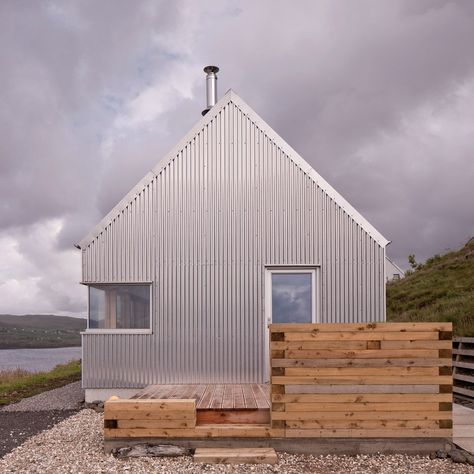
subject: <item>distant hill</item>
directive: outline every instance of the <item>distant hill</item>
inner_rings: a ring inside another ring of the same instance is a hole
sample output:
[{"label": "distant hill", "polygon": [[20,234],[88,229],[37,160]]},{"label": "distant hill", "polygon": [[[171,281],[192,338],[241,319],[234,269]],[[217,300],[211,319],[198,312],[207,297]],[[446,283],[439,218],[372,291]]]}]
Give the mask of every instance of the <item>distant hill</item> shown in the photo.
[{"label": "distant hill", "polygon": [[63,347],[80,346],[81,343],[80,332],[86,329],[86,319],[63,316],[45,315],[24,315],[20,316],[4,314],[0,314],[0,349],[35,348],[46,348]]},{"label": "distant hill", "polygon": [[432,257],[413,272],[408,272],[405,278],[387,284],[387,320],[392,321],[444,321],[453,322],[454,331],[457,336],[474,336],[474,238],[459,250]]}]

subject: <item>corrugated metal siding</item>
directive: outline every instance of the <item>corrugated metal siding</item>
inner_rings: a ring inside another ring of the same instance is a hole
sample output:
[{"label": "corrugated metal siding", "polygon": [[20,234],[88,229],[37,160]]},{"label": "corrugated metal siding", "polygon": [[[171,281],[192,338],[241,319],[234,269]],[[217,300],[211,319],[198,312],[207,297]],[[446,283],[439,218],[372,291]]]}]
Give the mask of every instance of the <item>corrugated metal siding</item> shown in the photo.
[{"label": "corrugated metal siding", "polygon": [[265,265],[298,264],[321,265],[321,322],[352,322],[381,320],[384,316],[385,301],[384,272],[384,249],[377,243],[237,107],[231,101],[209,125],[202,129],[103,232],[83,252],[83,273],[85,282],[118,282],[153,281],[154,314],[152,335],[84,335],[84,387],[137,387],[153,383],[244,382],[263,382],[266,359],[264,307]]}]

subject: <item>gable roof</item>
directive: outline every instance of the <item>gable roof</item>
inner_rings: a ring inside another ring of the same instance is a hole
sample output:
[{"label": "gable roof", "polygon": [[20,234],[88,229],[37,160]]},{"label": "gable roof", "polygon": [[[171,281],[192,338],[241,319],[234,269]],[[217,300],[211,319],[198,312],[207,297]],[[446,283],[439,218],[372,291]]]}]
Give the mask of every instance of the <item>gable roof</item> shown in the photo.
[{"label": "gable roof", "polygon": [[162,171],[178,154],[193,137],[217,116],[224,107],[231,103],[236,106],[252,121],[306,174],[363,229],[383,248],[390,242],[379,232],[341,195],[325,180],[244,101],[233,91],[229,90],[205,116],[201,118],[189,132],[176,144],[165,157],[136,184],[130,191],[76,246],[82,249],[91,243],[135,198],[155,177],[159,175]]}]

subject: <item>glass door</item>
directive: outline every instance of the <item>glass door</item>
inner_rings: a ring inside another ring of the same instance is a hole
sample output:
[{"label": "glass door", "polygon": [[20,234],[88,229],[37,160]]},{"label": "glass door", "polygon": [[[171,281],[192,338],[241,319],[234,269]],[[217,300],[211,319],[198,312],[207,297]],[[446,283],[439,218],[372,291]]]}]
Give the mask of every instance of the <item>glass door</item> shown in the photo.
[{"label": "glass door", "polygon": [[[305,268],[299,269],[290,267],[286,268],[281,267],[277,269],[267,268],[266,276],[265,316],[266,322],[266,326],[272,323],[316,323],[319,319],[319,309],[320,301],[318,289],[317,274],[317,268]],[[269,347],[268,334],[268,328],[266,328],[267,340],[267,347]],[[269,379],[268,366],[265,380]]]}]

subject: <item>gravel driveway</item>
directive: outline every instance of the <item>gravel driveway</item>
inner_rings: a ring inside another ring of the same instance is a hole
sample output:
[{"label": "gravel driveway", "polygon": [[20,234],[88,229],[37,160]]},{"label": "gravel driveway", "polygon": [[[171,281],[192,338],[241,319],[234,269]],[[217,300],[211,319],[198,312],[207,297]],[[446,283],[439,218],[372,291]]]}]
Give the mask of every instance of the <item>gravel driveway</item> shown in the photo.
[{"label": "gravel driveway", "polygon": [[325,456],[292,455],[279,453],[279,462],[275,465],[238,465],[234,466],[193,464],[191,457],[169,458],[141,458],[129,460],[119,460],[110,455],[104,454],[102,430],[103,416],[87,408],[59,423],[49,430],[32,437],[19,447],[0,460],[0,473],[75,473],[167,473],[193,473],[208,472],[231,473],[287,473],[291,474],[312,473],[344,473],[365,474],[369,473],[390,474],[402,473],[407,474],[455,474],[474,473],[474,466],[454,464],[449,460],[431,460],[426,456],[384,455],[338,456],[331,455]]},{"label": "gravel driveway", "polygon": [[79,381],[71,384],[24,399],[17,403],[9,405],[0,409],[0,457],[12,450],[29,438],[44,430],[49,429],[57,423],[74,414],[79,410],[84,399],[84,392],[81,388]]}]

